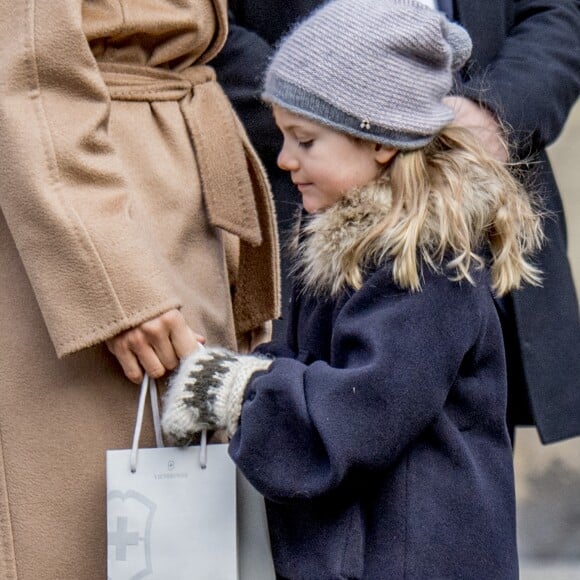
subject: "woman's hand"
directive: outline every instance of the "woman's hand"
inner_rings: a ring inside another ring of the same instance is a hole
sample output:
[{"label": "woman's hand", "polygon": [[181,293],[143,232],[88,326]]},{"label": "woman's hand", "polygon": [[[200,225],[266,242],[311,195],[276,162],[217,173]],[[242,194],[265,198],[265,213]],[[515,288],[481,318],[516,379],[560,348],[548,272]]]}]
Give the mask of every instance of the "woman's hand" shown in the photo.
[{"label": "woman's hand", "polygon": [[504,142],[500,125],[495,117],[490,111],[467,98],[459,96],[448,96],[443,99],[444,103],[455,111],[455,123],[472,131],[480,140],[485,150],[493,157],[504,164],[508,159],[508,151]]},{"label": "woman's hand", "polygon": [[152,378],[159,378],[167,372],[176,368],[180,360],[193,352],[199,347],[199,343],[205,343],[205,338],[197,334],[189,327],[180,311],[175,308],[163,314],[145,322],[134,328],[121,333],[106,341],[107,346],[111,353],[116,356],[127,378],[138,385],[143,380],[143,370]]}]

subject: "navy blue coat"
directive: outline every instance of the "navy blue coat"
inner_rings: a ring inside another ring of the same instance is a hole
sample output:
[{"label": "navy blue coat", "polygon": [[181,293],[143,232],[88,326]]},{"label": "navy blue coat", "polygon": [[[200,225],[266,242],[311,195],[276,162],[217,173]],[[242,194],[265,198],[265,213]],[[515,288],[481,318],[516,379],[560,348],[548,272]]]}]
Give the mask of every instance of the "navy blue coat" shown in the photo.
[{"label": "navy blue coat", "polygon": [[[544,148],[556,139],[580,90],[580,8],[577,0],[454,0],[455,17],[471,34],[474,44],[472,59],[464,72],[464,90],[467,95],[485,100],[513,130],[513,137],[521,158],[533,154],[538,162],[528,172],[553,216],[545,224],[548,242],[537,259],[545,274],[544,288],[526,287],[500,303],[508,358],[510,399],[508,419],[511,424],[536,423],[543,442],[552,442],[580,434],[580,328],[578,304],[566,251],[566,228],[561,198]],[[279,225],[284,236],[299,198],[291,183],[276,167],[276,158],[281,142],[270,113],[259,101],[262,75],[275,43],[293,24],[321,4],[324,0],[230,0],[232,19],[231,34],[223,52],[214,63],[220,79],[242,119],[270,174],[276,199]],[[290,295],[289,277],[283,276],[284,297]],[[288,270],[284,259],[283,270]]]},{"label": "navy blue coat", "polygon": [[388,265],[371,274],[359,292],[345,291],[335,300],[294,295],[288,344],[269,344],[260,349],[277,357],[267,373],[254,375],[246,390],[240,426],[230,444],[230,454],[251,483],[266,496],[272,545],[277,573],[292,580],[378,579],[449,579],[508,580],[518,578],[515,529],[515,508],[511,447],[505,423],[506,373],[500,324],[486,277],[475,287],[466,282],[457,283],[425,270],[422,292],[412,293],[395,286]]}]

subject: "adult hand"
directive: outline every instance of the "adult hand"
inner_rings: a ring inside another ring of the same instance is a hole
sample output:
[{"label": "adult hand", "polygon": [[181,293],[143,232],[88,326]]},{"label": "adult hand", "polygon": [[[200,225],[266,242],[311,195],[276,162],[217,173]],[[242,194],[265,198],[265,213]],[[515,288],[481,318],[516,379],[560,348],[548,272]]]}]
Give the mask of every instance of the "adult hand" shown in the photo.
[{"label": "adult hand", "polygon": [[138,385],[143,380],[143,370],[152,378],[159,378],[167,372],[176,368],[180,360],[193,352],[199,347],[199,343],[205,343],[205,338],[197,334],[189,327],[180,311],[175,308],[163,314],[143,323],[136,327],[121,333],[106,341],[107,346],[111,353],[116,356],[127,378]]},{"label": "adult hand", "polygon": [[479,139],[485,150],[494,158],[503,163],[507,162],[508,158],[508,151],[502,136],[502,130],[496,118],[490,111],[471,100],[460,96],[448,96],[443,99],[443,102],[454,110],[455,114],[455,123],[472,131]]}]

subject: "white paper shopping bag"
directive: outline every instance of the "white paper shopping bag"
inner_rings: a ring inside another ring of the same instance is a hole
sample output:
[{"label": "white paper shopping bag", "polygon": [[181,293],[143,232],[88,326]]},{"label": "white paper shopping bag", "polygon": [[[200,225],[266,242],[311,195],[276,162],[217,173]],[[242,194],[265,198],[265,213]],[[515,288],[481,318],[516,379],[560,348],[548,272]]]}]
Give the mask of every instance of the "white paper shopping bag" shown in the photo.
[{"label": "white paper shopping bag", "polygon": [[107,522],[108,544],[108,580],[238,580],[237,530],[236,513],[236,469],[227,452],[227,445],[206,445],[203,437],[202,445],[184,448],[162,448],[156,392],[151,380],[151,390],[158,447],[150,449],[137,449],[148,388],[146,379],[142,386],[137,422],[132,450],[107,450]]}]

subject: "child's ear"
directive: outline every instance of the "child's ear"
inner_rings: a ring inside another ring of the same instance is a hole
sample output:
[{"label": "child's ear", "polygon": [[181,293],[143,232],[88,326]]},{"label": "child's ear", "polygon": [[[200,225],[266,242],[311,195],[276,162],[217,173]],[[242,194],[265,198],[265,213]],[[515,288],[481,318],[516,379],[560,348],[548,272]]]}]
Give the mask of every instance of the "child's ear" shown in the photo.
[{"label": "child's ear", "polygon": [[397,154],[398,150],[393,148],[388,147],[385,145],[375,144],[374,149],[374,155],[376,162],[381,165],[385,165],[391,161],[393,157]]}]

